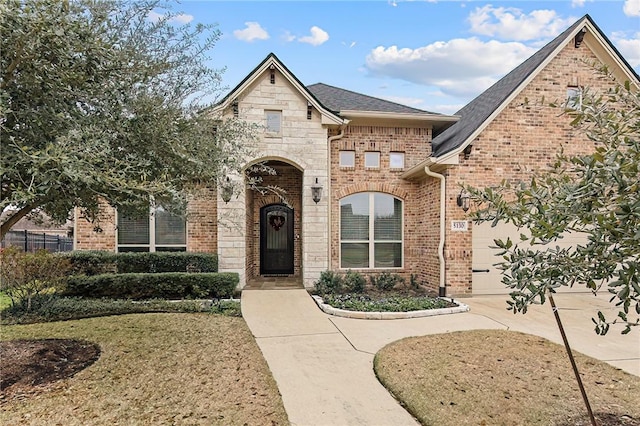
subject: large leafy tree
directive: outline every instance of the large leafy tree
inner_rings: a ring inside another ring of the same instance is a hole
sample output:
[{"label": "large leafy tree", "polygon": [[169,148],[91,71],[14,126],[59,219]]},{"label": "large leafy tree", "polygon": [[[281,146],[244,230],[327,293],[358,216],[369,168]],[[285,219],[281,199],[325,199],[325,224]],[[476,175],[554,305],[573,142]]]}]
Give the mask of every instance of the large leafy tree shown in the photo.
[{"label": "large leafy tree", "polygon": [[0,207],[11,212],[1,225],[0,236],[4,236],[15,222],[32,212],[43,211],[56,220],[64,221],[74,206],[82,207],[88,219],[95,220],[102,201],[136,212],[146,211],[149,199],[177,209],[183,204],[191,190],[203,184],[215,184],[228,170],[236,170],[255,133],[255,127],[237,120],[222,121],[206,112],[220,90],[221,71],[210,67],[208,54],[220,35],[214,26],[181,24],[181,15],[159,1],[93,0],[9,0],[0,3],[0,57],[1,192]]},{"label": "large leafy tree", "polygon": [[[583,94],[582,107],[579,111],[570,110],[565,113],[574,115],[573,124],[595,143],[595,151],[587,155],[567,155],[560,152],[555,163],[548,169],[540,172],[528,182],[509,183],[505,182],[495,188],[469,189],[480,208],[474,214],[476,221],[511,222],[523,230],[518,241],[496,240],[504,284],[512,290],[509,305],[514,312],[525,312],[531,303],[544,303],[546,297],[560,287],[582,285],[595,292],[606,289],[611,293],[611,302],[619,307],[616,320],[607,319],[600,311],[594,320],[596,333],[605,334],[612,322],[623,322],[626,326],[622,332],[629,332],[632,326],[637,325],[640,312],[640,95],[636,86],[626,83],[601,94],[587,89]],[[571,249],[557,247],[555,243],[567,233],[581,233],[586,236],[586,242]]]}]

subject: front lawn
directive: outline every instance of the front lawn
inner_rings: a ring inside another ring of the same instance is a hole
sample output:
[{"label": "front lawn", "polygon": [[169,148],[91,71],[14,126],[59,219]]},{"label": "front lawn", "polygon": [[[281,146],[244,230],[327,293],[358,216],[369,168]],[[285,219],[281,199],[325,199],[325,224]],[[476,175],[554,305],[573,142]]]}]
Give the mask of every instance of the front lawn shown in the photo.
[{"label": "front lawn", "polygon": [[[389,344],[376,355],[374,362],[375,372],[385,387],[424,425],[550,425],[565,426],[590,425],[589,420],[564,347],[539,337],[510,331],[480,330],[408,338]],[[640,378],[617,369],[608,364],[580,354],[574,354],[593,410],[601,426],[617,425],[621,426],[640,425]]]},{"label": "front lawn", "polygon": [[0,425],[25,424],[56,424],[73,425],[104,424],[283,425],[288,423],[279,392],[266,363],[243,318],[200,313],[149,313],[93,318],[78,320],[2,327],[2,340],[55,338],[76,339],[98,343],[101,351],[99,360],[73,377],[44,386],[3,390],[0,396]]}]

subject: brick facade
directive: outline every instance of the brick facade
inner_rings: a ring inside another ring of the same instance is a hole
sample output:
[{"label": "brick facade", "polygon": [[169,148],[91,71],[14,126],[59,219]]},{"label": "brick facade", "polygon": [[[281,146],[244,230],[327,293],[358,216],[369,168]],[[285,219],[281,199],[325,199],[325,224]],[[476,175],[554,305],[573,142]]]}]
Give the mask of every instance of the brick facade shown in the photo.
[{"label": "brick facade", "polygon": [[[276,169],[277,176],[264,176],[264,185],[274,185],[284,189],[294,213],[294,276],[310,288],[324,269],[340,270],[340,199],[359,192],[383,192],[403,200],[403,267],[390,269],[408,280],[413,275],[436,292],[441,278],[438,251],[440,228],[440,181],[432,177],[402,178],[405,172],[431,157],[432,123],[423,117],[349,117],[348,125],[338,125],[324,112],[311,106],[313,100],[282,67],[265,68],[244,80],[249,83],[232,93],[240,119],[266,125],[266,111],[279,111],[282,117],[280,134],[264,134],[257,143],[250,158],[245,159],[246,168],[263,161]],[[495,185],[505,179],[515,182],[530,179],[532,173],[551,163],[561,146],[567,154],[589,152],[594,145],[569,125],[572,117],[559,115],[559,109],[546,106],[551,101],[564,102],[568,86],[587,86],[595,90],[606,90],[612,83],[598,75],[588,63],[599,61],[586,42],[578,49],[571,42],[538,72],[533,79],[487,126],[473,142],[470,157],[460,154],[457,164],[449,164],[439,169],[446,179],[445,239],[446,283],[448,295],[466,295],[472,293],[473,225],[469,224],[469,232],[451,232],[451,220],[464,220],[468,217],[455,203],[462,184],[484,187]],[[248,191],[242,175],[231,176],[241,189],[231,201],[224,203],[213,189],[204,189],[190,201],[187,244],[189,251],[218,252],[221,270],[239,272],[241,285],[260,276],[260,208],[280,201],[276,195]],[[115,213],[107,206],[100,219],[101,232],[95,232],[92,225],[76,216],[76,248],[114,250],[116,245]],[[364,158],[367,151],[380,152],[380,168],[365,168]],[[356,164],[352,167],[339,167],[341,150],[354,151]],[[403,169],[391,169],[389,162],[391,152],[404,152],[405,164]],[[311,187],[317,180],[323,187],[323,196],[318,204],[311,199]],[[229,101],[221,112],[227,116],[234,114]],[[366,275],[377,273],[380,269],[359,270]]]}]

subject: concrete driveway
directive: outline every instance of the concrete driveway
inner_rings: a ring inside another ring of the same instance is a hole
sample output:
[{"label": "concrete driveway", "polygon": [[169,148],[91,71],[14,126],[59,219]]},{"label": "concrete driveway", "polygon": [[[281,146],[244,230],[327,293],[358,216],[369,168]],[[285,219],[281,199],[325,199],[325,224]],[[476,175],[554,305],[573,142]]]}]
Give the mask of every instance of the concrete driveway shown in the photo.
[{"label": "concrete driveway", "polygon": [[[242,308],[243,314],[276,380],[292,425],[413,425],[418,424],[378,382],[373,371],[373,358],[376,352],[390,342],[406,337],[475,329],[500,329],[515,330],[540,336],[561,344],[561,338],[549,305],[531,307],[526,315],[512,313],[506,310],[506,296],[486,296],[462,299],[470,308],[470,312],[421,318],[390,320],[363,320],[329,316],[320,311],[306,291],[299,290],[250,290],[242,292]],[[640,334],[638,329],[625,336],[620,334],[621,327],[612,326],[607,336],[597,336],[593,330],[591,319],[599,309],[613,318],[615,314],[606,295],[596,297],[590,294],[558,294],[555,298],[571,347],[575,350],[604,361],[633,374],[640,375]]]}]

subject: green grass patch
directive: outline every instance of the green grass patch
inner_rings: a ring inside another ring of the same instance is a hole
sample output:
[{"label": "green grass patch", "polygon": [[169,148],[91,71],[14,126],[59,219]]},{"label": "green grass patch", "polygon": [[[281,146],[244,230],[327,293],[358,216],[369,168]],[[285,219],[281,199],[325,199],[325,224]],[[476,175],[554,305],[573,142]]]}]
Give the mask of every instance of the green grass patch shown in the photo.
[{"label": "green grass patch", "polygon": [[11,306],[11,302],[12,304],[10,297],[4,292],[0,292],[0,311],[1,311]]}]

